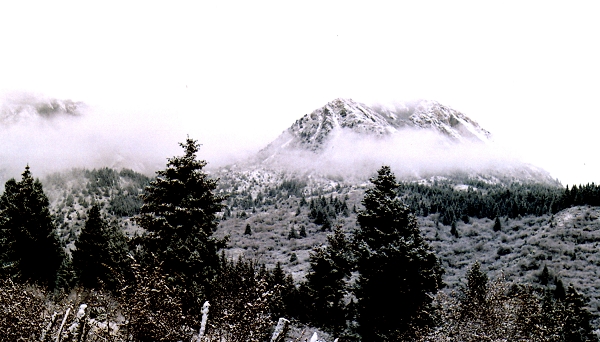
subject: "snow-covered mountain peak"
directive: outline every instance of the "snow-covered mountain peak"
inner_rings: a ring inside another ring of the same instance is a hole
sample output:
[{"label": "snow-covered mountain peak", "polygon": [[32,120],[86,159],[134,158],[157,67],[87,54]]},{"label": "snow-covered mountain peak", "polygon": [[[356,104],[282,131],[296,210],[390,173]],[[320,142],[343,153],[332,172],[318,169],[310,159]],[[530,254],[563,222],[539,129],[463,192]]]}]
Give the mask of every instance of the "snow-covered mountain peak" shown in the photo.
[{"label": "snow-covered mountain peak", "polygon": [[281,152],[280,150],[297,149],[306,151],[319,152],[333,139],[344,132],[352,132],[358,136],[369,137],[379,137],[402,134],[402,130],[407,128],[418,129],[425,129],[445,136],[451,140],[459,141],[463,140],[485,142],[490,139],[490,133],[482,128],[475,122],[460,112],[434,101],[420,101],[415,104],[398,104],[393,107],[373,106],[368,106],[350,99],[339,98],[330,102],[299,119],[278,138],[261,152],[262,158],[266,159]]},{"label": "snow-covered mountain peak", "polygon": [[61,116],[80,116],[82,109],[85,105],[80,102],[75,102],[71,100],[65,100],[41,98],[29,95],[22,94],[5,98],[0,100],[0,124],[8,125],[20,122],[25,122],[52,119]]},{"label": "snow-covered mountain peak", "polygon": [[463,138],[487,141],[491,139],[491,134],[486,130],[478,126],[480,125],[463,114],[449,107],[443,105],[435,101],[428,100],[424,100],[418,103],[409,119],[415,126],[423,128],[433,128],[455,139],[463,139]]},{"label": "snow-covered mountain peak", "polygon": [[387,120],[367,106],[356,102],[350,99],[335,99],[324,106],[304,116],[295,122],[283,135],[291,135],[292,141],[292,146],[299,147],[313,151],[321,149],[330,136],[340,129],[349,129],[358,133],[375,134],[384,134],[393,129]]}]

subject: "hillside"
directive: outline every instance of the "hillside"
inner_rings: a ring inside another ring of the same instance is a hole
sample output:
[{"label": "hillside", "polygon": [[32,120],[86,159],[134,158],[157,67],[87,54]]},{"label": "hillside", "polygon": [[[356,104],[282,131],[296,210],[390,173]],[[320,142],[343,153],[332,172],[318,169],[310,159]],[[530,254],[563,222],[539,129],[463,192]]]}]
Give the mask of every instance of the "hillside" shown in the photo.
[{"label": "hillside", "polygon": [[131,218],[138,213],[142,203],[140,196],[145,186],[149,184],[150,178],[128,169],[116,170],[107,168],[93,170],[77,169],[48,175],[43,181],[45,191],[49,199],[51,208],[60,237],[70,251],[74,246],[74,242],[85,224],[87,213],[92,204],[96,203],[101,205],[104,213],[114,220],[118,221],[126,233],[131,236],[139,230]]},{"label": "hillside", "polygon": [[[573,284],[590,299],[589,308],[596,314],[600,304],[600,284],[597,271],[600,261],[596,252],[600,238],[600,206],[574,206],[551,214],[531,215],[501,215],[501,231],[493,231],[494,217],[462,217],[456,220],[458,237],[451,235],[451,225],[441,223],[439,213],[418,216],[419,226],[441,260],[445,270],[444,282],[452,289],[465,284],[465,272],[477,259],[492,279],[501,276],[522,283],[539,284],[541,271],[546,265],[551,275],[550,286],[554,286],[555,277],[567,284]],[[315,182],[294,178],[278,183],[257,173],[255,178],[232,179],[224,178],[219,181],[220,192],[230,195],[216,233],[216,237],[231,236],[225,255],[234,258],[241,256],[266,264],[271,270],[279,262],[287,272],[291,272],[297,282],[302,282],[309,267],[308,260],[312,249],[325,243],[332,227],[341,226],[348,237],[356,226],[356,211],[362,208],[361,203],[367,184],[330,183],[320,186]],[[131,219],[140,207],[138,196],[150,179],[129,170],[100,169],[96,170],[76,170],[50,176],[44,180],[45,189],[49,196],[62,239],[71,247],[85,221],[88,206],[93,201],[102,203],[105,213],[120,223],[124,230],[131,236],[140,230]],[[482,198],[507,189],[506,185],[492,185],[486,189]],[[515,185],[511,188],[518,200],[520,191],[535,196],[528,188]],[[454,194],[468,194],[468,185],[454,184]],[[544,188],[557,194],[561,197],[564,190],[557,188]],[[251,234],[245,234],[246,226],[250,226]],[[404,196],[418,195],[414,190]],[[411,183],[405,183],[404,188],[411,189]],[[420,209],[412,208],[418,215]]]}]

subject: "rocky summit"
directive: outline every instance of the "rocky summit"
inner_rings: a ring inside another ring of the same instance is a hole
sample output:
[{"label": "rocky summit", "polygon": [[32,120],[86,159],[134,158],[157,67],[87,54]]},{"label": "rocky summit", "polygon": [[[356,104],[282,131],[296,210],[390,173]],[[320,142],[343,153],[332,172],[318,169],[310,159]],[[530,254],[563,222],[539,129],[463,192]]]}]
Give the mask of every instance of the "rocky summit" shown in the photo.
[{"label": "rocky summit", "polygon": [[403,104],[392,107],[376,106],[371,107],[354,101],[350,99],[335,99],[324,106],[299,119],[277,139],[263,150],[263,153],[279,148],[287,149],[292,148],[300,148],[316,152],[322,150],[330,139],[341,131],[345,130],[372,136],[383,136],[395,134],[407,128],[432,130],[456,141],[475,141],[486,142],[490,140],[491,134],[482,128],[477,123],[458,111],[433,101],[422,100],[414,104]]}]

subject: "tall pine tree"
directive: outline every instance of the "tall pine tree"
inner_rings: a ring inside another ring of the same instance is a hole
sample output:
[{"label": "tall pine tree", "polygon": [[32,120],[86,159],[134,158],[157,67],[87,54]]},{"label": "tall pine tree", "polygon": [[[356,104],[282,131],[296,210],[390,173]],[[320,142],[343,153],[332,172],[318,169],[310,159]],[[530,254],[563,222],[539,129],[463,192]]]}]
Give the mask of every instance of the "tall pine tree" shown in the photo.
[{"label": "tall pine tree", "polygon": [[218,224],[216,215],[222,208],[223,197],[214,194],[218,181],[210,178],[203,170],[207,162],[196,159],[200,145],[194,140],[188,138],[185,143],[179,143],[184,150],[184,155],[168,159],[167,168],[157,172],[157,178],[146,188],[140,215],[136,219],[139,225],[147,231],[142,240],[143,259],[147,262],[158,262],[164,272],[174,284],[178,286],[186,297],[185,303],[190,307],[200,307],[207,294],[210,284],[217,274],[220,265],[219,261],[218,250],[225,246],[225,241],[211,237]]},{"label": "tall pine tree", "polygon": [[350,277],[352,269],[352,257],[350,247],[340,226],[328,237],[328,246],[315,248],[310,255],[310,270],[306,277],[307,281],[302,288],[304,294],[310,299],[305,302],[310,303],[307,311],[308,319],[314,324],[323,327],[337,335],[345,328],[346,318],[345,304],[343,300],[348,290],[346,280]]},{"label": "tall pine tree", "polygon": [[442,286],[442,269],[439,261],[421,234],[415,217],[397,196],[398,182],[388,166],[383,166],[378,172],[378,177],[370,179],[374,187],[367,190],[362,202],[365,209],[359,212],[357,220],[359,225],[354,237],[357,251],[357,267],[359,274],[356,290],[359,330],[363,341],[397,341],[410,334],[412,328],[423,326],[431,323],[431,295],[437,292]]},{"label": "tall pine tree", "polygon": [[464,317],[471,318],[474,316],[482,316],[488,307],[487,303],[488,291],[488,279],[487,274],[482,271],[480,263],[477,260],[467,272],[467,288],[463,290],[463,296],[461,302],[461,313]]},{"label": "tall pine tree", "polygon": [[0,198],[0,231],[3,253],[2,259],[3,268],[7,276],[23,281],[31,281],[50,288],[55,288],[57,271],[65,259],[65,253],[57,235],[49,209],[49,201],[43,191],[41,181],[33,179],[28,165],[22,175],[22,180],[18,182],[12,178],[5,183],[5,191]]},{"label": "tall pine tree", "polygon": [[127,240],[119,226],[115,223],[108,223],[101,215],[100,207],[95,203],[88,212],[88,217],[84,226],[75,244],[76,249],[72,251],[73,266],[81,284],[87,288],[94,288],[105,287],[111,290],[117,290],[119,284],[119,280],[123,277],[127,264]]}]

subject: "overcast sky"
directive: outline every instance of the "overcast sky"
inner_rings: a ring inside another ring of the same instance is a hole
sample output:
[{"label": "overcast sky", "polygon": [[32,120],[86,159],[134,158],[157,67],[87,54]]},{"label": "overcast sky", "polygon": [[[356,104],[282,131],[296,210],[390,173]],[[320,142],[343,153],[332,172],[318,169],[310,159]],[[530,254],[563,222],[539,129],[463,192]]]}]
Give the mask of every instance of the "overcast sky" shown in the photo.
[{"label": "overcast sky", "polygon": [[600,75],[600,22],[595,2],[504,1],[500,2],[414,1],[412,6],[390,2],[303,2],[221,1],[162,2],[96,2],[17,2],[0,4],[0,92],[25,91],[53,97],[79,100],[101,108],[107,119],[134,127],[144,120],[154,134],[181,142],[187,134],[203,143],[207,161],[219,154],[255,151],[272,140],[297,119],[337,97],[349,97],[363,103],[400,101],[421,98],[436,100],[462,112],[493,133],[495,140],[511,149],[526,161],[546,169],[565,184],[600,182],[600,159],[598,155]]}]

